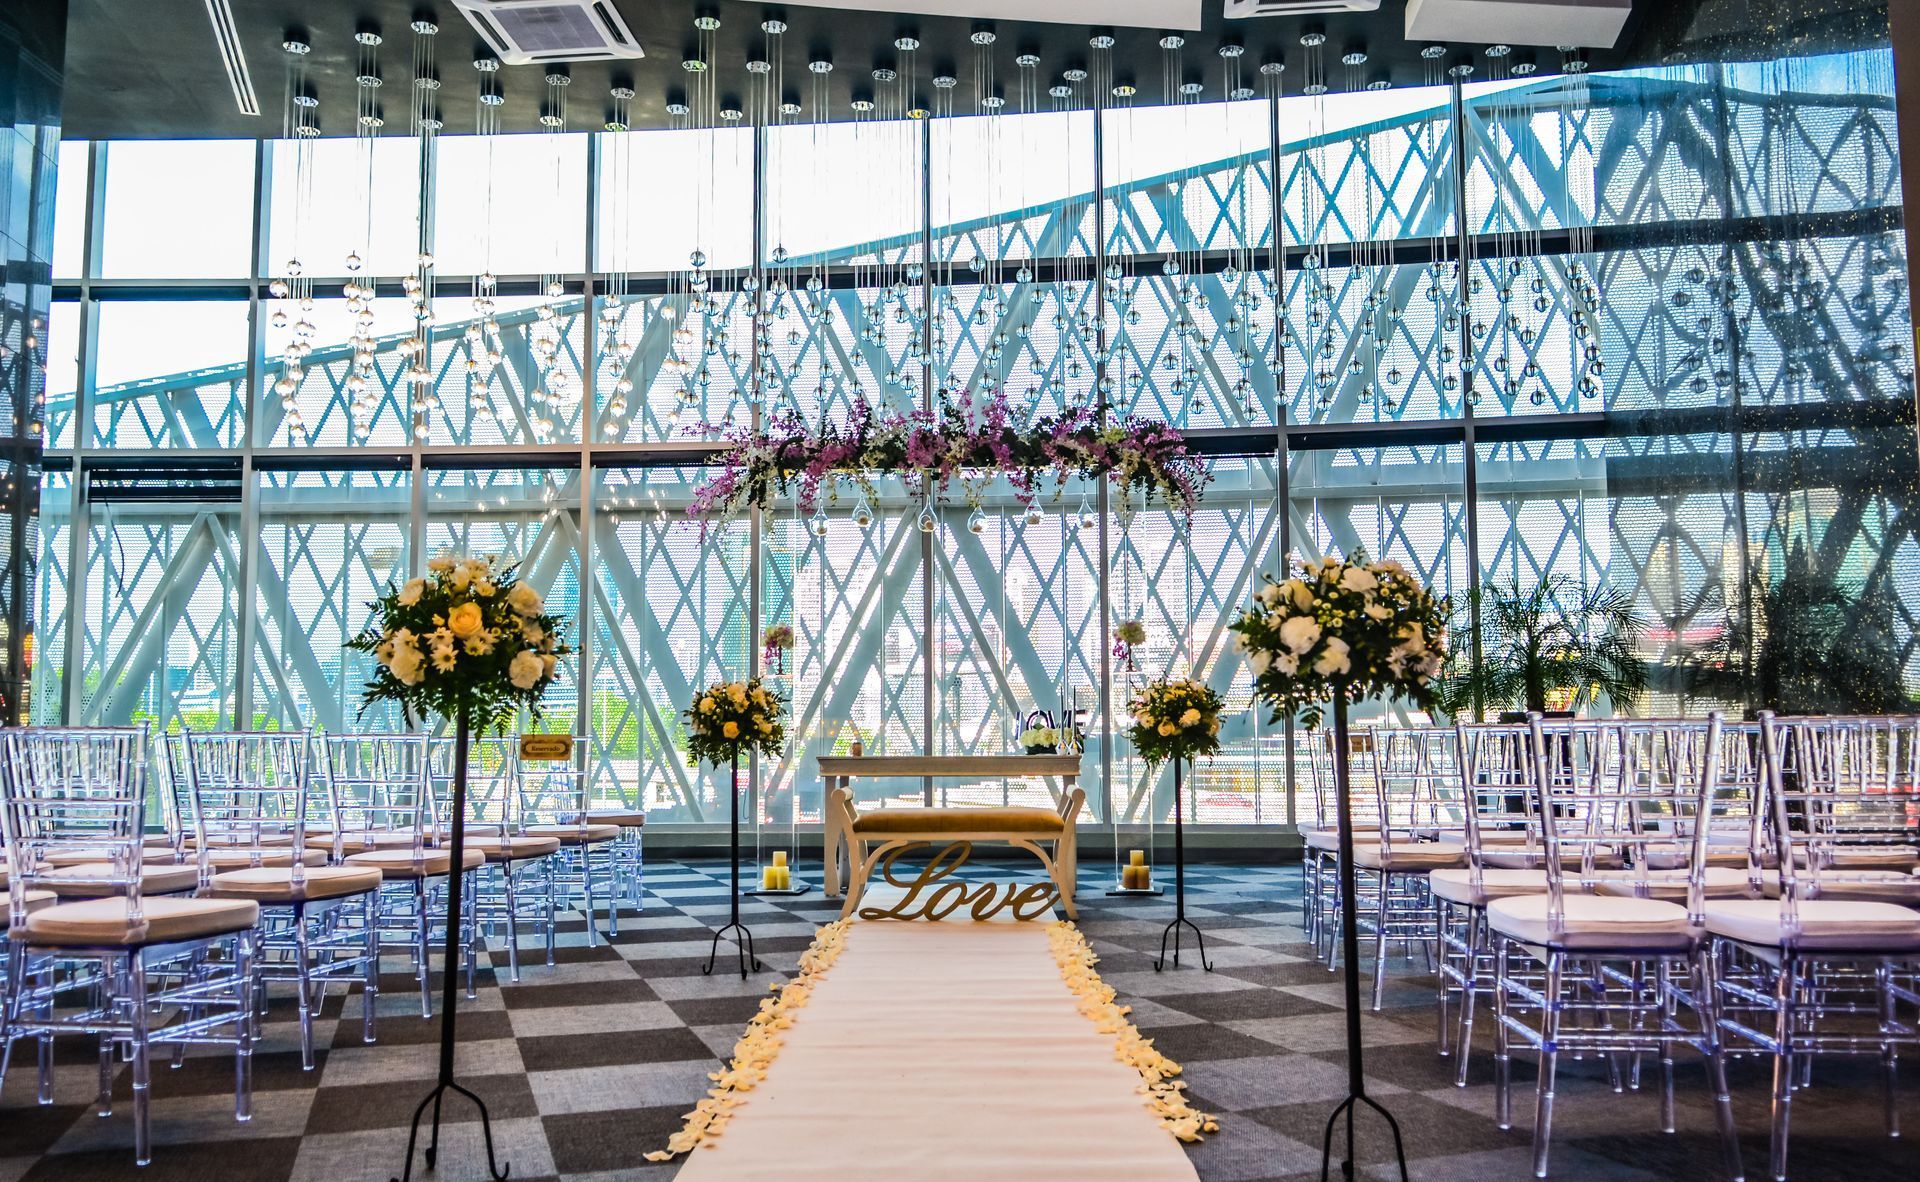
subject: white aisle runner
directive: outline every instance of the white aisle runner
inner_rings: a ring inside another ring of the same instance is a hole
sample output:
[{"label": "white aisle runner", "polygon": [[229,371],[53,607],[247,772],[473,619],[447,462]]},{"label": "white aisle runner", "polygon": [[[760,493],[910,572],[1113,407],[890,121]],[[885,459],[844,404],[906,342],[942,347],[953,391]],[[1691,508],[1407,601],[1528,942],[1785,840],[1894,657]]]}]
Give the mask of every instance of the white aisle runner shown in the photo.
[{"label": "white aisle runner", "polygon": [[784,1034],[784,1047],[717,1139],[689,1153],[680,1182],[845,1182],[861,1179],[915,1182],[1124,1178],[1131,1182],[1197,1182],[1186,1155],[1143,1102],[1138,1072],[1114,1058],[1114,1038],[1079,1013],[1052,954],[1044,922],[872,922],[851,925],[843,952]]}]

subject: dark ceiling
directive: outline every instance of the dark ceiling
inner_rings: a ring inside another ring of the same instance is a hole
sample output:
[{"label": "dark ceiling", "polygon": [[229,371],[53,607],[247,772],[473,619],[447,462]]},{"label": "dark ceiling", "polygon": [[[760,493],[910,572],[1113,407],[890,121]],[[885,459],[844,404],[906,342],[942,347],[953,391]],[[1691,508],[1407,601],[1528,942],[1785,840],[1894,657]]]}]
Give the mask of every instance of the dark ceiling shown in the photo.
[{"label": "dark ceiling", "polygon": [[[454,6],[401,0],[230,0],[261,108],[258,117],[240,114],[221,64],[204,0],[71,0],[63,124],[72,138],[274,137],[282,133],[287,30],[298,29],[311,44],[310,89],[318,97],[322,134],[351,135],[356,98],[355,29],[369,26],[384,34],[380,70],[389,81],[410,75],[416,16],[435,17],[441,114],[449,133],[472,130],[478,77],[471,63],[483,46]],[[971,105],[975,68],[974,23],[959,19],[882,15],[728,0],[616,0],[648,55],[641,61],[572,64],[568,126],[597,129],[606,117],[608,87],[620,81],[636,89],[631,121],[637,126],[669,124],[668,103],[681,97],[688,77],[681,60],[695,55],[697,15],[718,16],[714,73],[720,105],[750,109],[748,61],[767,52],[761,21],[776,14],[789,23],[782,50],[787,98],[811,104],[810,59],[832,60],[830,114],[845,119],[851,99],[873,91],[872,69],[903,65],[893,40],[906,33],[921,40],[913,62],[918,95],[927,96],[935,74],[955,74],[963,107]],[[1885,0],[1639,0],[1619,47],[1591,54],[1594,69],[1820,49],[1863,43],[1885,33]],[[1351,78],[1340,57],[1353,48],[1370,54],[1357,79],[1413,86],[1426,80],[1429,65],[1403,36],[1405,0],[1387,0],[1377,13],[1226,21],[1219,0],[1205,0],[1203,30],[1189,34],[1181,59],[1183,79],[1203,83],[1202,100],[1222,99],[1221,44],[1241,43],[1247,85],[1258,85],[1257,66],[1284,61],[1286,92],[1297,93],[1307,55],[1300,37],[1311,26],[1325,29],[1327,80],[1337,91]],[[1089,26],[997,21],[993,51],[996,89],[1017,101],[1017,54],[1037,53],[1040,90],[1059,82],[1063,70],[1090,66]],[[1167,68],[1158,30],[1114,28],[1113,79],[1139,87],[1138,102],[1159,101]],[[546,89],[541,65],[502,68],[502,130],[535,131]],[[405,127],[405,88],[383,87],[389,127]],[[1446,63],[1472,61],[1486,74],[1481,47],[1450,46]],[[1547,72],[1559,68],[1558,52],[1519,50]]]}]

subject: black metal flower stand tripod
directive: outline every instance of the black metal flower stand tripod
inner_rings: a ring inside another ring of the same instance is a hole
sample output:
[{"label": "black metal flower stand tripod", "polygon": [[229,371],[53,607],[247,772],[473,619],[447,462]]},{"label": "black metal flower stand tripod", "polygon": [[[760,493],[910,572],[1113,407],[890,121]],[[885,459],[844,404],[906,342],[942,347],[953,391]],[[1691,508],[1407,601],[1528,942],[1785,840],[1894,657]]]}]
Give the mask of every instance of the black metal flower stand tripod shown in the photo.
[{"label": "black metal flower stand tripod", "polygon": [[1349,1082],[1349,1095],[1336,1107],[1327,1124],[1323,1142],[1322,1182],[1328,1179],[1332,1162],[1334,1131],[1344,1114],[1346,1126],[1345,1157],[1341,1163],[1341,1177],[1351,1180],[1355,1172],[1355,1115],[1362,1104],[1383,1116],[1393,1135],[1395,1154],[1402,1182],[1409,1178],[1399,1124],[1386,1108],[1365,1094],[1362,1053],[1356,875],[1350,793],[1348,718],[1348,685],[1336,684],[1333,701],[1335,797],[1338,823],[1339,889]]},{"label": "black metal flower stand tripod", "polygon": [[710,975],[715,966],[721,938],[729,931],[737,931],[740,937],[736,942],[739,953],[739,968],[743,981],[748,977],[750,965],[753,972],[759,972],[762,966],[754,952],[751,932],[742,922],[740,916],[740,883],[739,748],[737,744],[733,747],[731,767],[730,818],[730,876],[729,880],[730,922],[714,933],[709,959],[701,971]]},{"label": "black metal flower stand tripod", "polygon": [[1162,971],[1167,961],[1167,943],[1171,937],[1173,949],[1172,962],[1175,967],[1179,966],[1182,927],[1191,929],[1196,940],[1202,968],[1212,972],[1213,966],[1206,957],[1203,935],[1199,927],[1186,917],[1184,905],[1184,844],[1182,766],[1186,760],[1177,758],[1173,761],[1174,781],[1174,822],[1175,878],[1175,916],[1163,932],[1160,956],[1154,963],[1155,972]]},{"label": "black metal flower stand tripod", "polygon": [[449,1091],[472,1102],[478,1108],[489,1176],[497,1182],[507,1179],[510,1166],[496,1163],[488,1109],[482,1098],[454,1080],[458,990],[457,965],[459,958],[466,871],[464,865],[464,829],[470,732],[468,713],[463,704],[456,721],[448,873],[448,897],[444,949],[442,1015],[437,1082],[417,1107],[411,1122],[405,1165],[398,1182],[410,1182],[420,1123],[430,1105],[432,1109],[431,1134],[422,1156],[428,1172],[436,1167],[443,1100]]}]

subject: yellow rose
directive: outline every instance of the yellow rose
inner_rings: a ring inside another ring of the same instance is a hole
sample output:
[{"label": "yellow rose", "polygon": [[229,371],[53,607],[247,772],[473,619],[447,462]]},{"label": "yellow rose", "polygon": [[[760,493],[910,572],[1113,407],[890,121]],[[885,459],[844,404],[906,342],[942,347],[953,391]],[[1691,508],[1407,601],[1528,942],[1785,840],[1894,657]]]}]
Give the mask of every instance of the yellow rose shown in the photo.
[{"label": "yellow rose", "polygon": [[699,709],[704,713],[709,713],[713,712],[715,705],[714,700],[710,697],[703,697],[699,703]]},{"label": "yellow rose", "polygon": [[1161,723],[1157,729],[1159,734],[1163,736],[1171,736],[1175,734],[1178,728],[1173,723]]},{"label": "yellow rose", "polygon": [[739,737],[740,729],[738,723],[733,721],[727,721],[722,728],[722,733],[725,738],[732,739]]},{"label": "yellow rose", "polygon": [[456,637],[465,638],[475,635],[482,629],[484,622],[482,612],[478,604],[467,602],[455,606],[448,615],[447,627]]}]

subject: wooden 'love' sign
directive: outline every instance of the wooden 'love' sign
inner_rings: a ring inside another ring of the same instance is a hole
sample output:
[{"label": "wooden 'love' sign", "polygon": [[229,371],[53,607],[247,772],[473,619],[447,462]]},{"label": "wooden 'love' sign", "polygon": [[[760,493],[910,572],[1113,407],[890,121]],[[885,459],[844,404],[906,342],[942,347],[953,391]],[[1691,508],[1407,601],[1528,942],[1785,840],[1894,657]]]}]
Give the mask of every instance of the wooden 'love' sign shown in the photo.
[{"label": "wooden 'love' sign", "polygon": [[942,920],[962,907],[968,907],[974,920],[984,920],[1008,910],[1016,920],[1031,920],[1050,912],[1059,894],[1051,882],[1022,884],[990,882],[970,884],[951,877],[970,857],[973,843],[959,840],[937,851],[910,881],[895,876],[894,863],[903,855],[929,845],[921,841],[901,846],[886,855],[880,869],[887,884],[906,889],[906,895],[892,906],[863,908],[857,913],[862,920],[902,919]]}]

